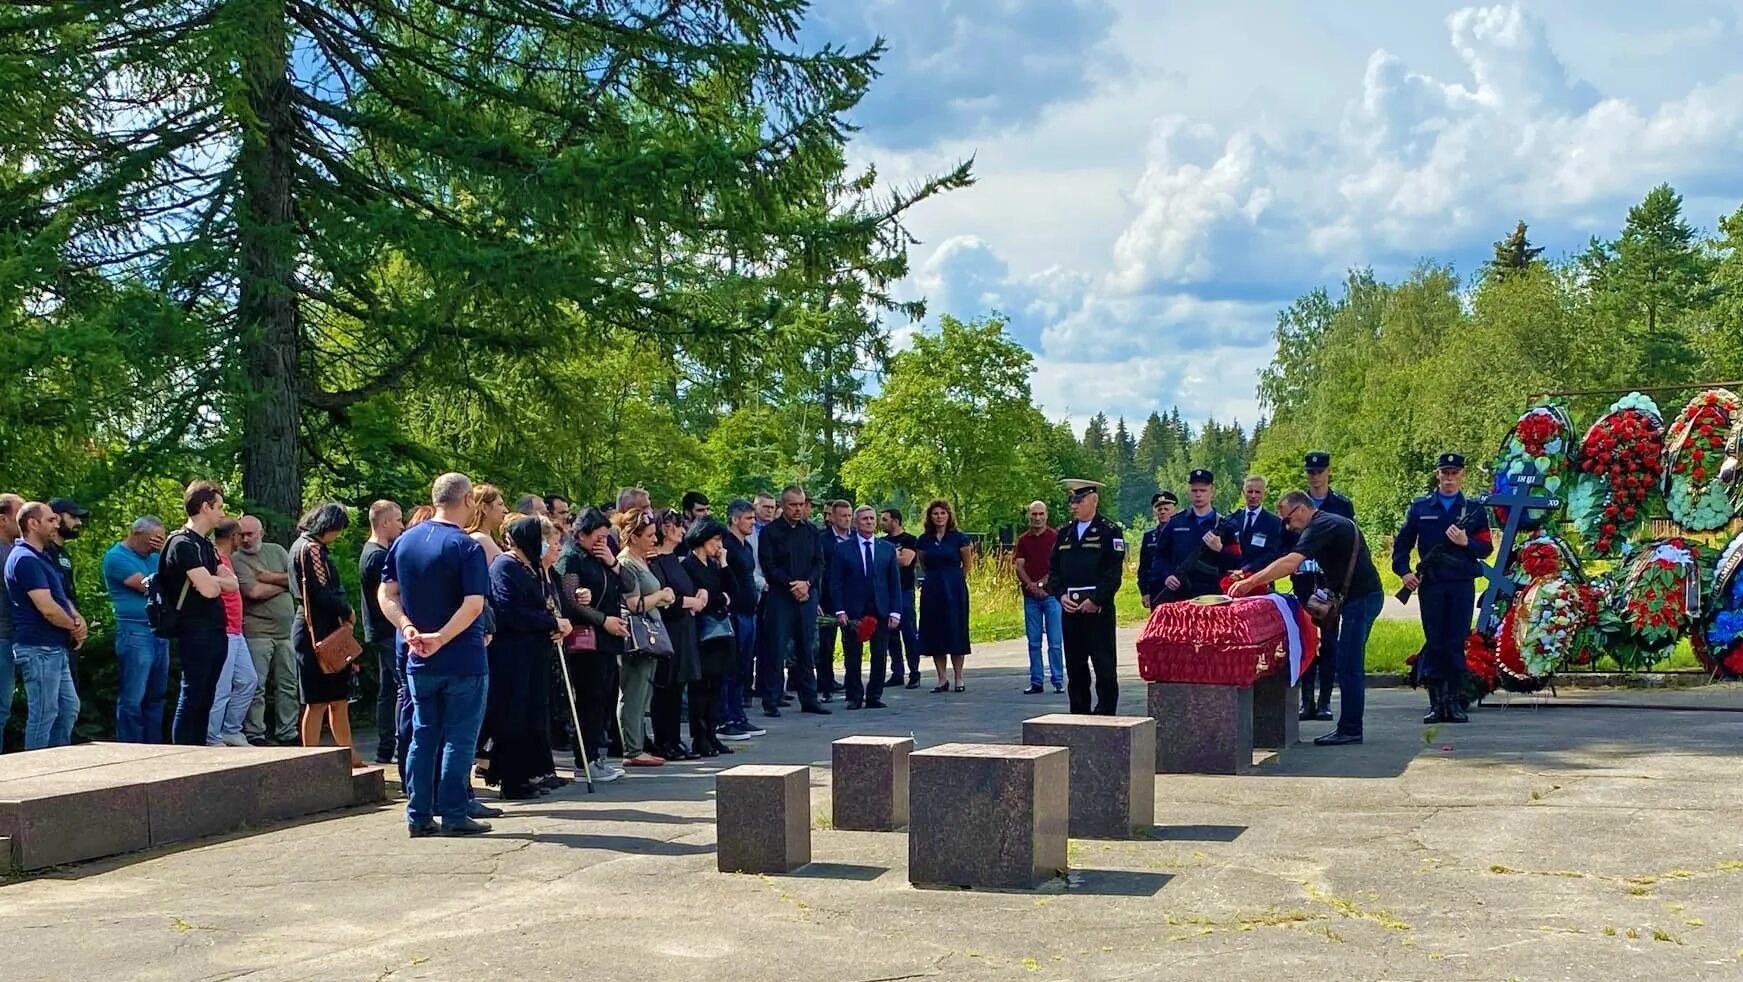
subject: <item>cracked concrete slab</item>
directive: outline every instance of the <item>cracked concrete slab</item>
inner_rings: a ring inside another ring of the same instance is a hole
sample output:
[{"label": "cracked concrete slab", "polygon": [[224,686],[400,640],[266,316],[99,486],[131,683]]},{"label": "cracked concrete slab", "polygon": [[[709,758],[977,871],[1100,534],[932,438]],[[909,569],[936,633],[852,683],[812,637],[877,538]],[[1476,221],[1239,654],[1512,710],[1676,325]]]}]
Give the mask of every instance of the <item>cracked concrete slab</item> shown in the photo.
[{"label": "cracked concrete slab", "polygon": [[[577,785],[533,802],[513,803],[490,837],[407,840],[398,807],[351,810],[322,821],[55,870],[0,886],[0,977],[12,982],[68,978],[308,980],[573,979],[891,980],[936,978],[1147,979],[1444,979],[1739,978],[1743,965],[1743,845],[1735,833],[1743,727],[1735,686],[1678,693],[1684,712],[1615,708],[1477,711],[1470,726],[1422,728],[1417,694],[1371,692],[1366,745],[1344,748],[1295,747],[1247,777],[1158,775],[1153,834],[1137,841],[1072,840],[1070,876],[1031,893],[914,889],[906,882],[906,836],[829,829],[828,743],[850,733],[914,736],[920,747],[956,740],[1017,742],[1023,719],[1062,708],[1062,698],[1019,695],[1025,672],[983,667],[960,695],[901,690],[890,711],[780,720],[733,758],[634,775],[589,795]],[[715,872],[712,773],[741,762],[812,764],[813,864],[789,876],[739,876]],[[1129,708],[1144,704],[1135,683],[1121,697]]]}]

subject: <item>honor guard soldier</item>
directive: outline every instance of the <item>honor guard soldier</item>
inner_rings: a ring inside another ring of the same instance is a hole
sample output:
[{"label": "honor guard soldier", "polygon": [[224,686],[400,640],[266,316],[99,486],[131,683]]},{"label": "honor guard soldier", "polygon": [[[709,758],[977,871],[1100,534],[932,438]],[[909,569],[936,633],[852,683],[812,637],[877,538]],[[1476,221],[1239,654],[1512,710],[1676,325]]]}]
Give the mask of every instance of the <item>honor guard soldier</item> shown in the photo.
[{"label": "honor guard soldier", "polygon": [[[1301,686],[1301,720],[1330,720],[1334,719],[1330,706],[1335,680],[1335,668],[1339,623],[1335,621],[1321,627],[1319,653],[1308,675],[1304,675]],[[1307,494],[1315,509],[1355,521],[1355,510],[1352,501],[1331,488],[1331,455],[1324,451],[1311,451],[1304,456],[1304,474]],[[1291,577],[1292,593],[1304,603],[1322,583],[1320,568],[1314,559],[1306,559]],[[1295,532],[1287,532],[1285,552],[1298,540]],[[1318,695],[1315,699],[1315,680],[1318,684]]]},{"label": "honor guard soldier", "polygon": [[1155,598],[1165,590],[1161,568],[1162,532],[1177,510],[1178,497],[1172,490],[1162,489],[1152,496],[1151,502],[1156,522],[1155,527],[1145,532],[1141,540],[1137,580],[1142,603],[1146,609],[1154,606]]},{"label": "honor guard soldier", "polygon": [[[1116,663],[1116,624],[1114,603],[1123,575],[1126,548],[1121,527],[1098,513],[1100,483],[1086,480],[1071,479],[1061,482],[1069,493],[1071,520],[1060,526],[1049,565],[1048,592],[1060,599],[1064,653],[1070,709],[1073,714],[1115,715],[1119,691]],[[1090,697],[1092,668],[1094,677],[1095,703],[1092,711]]]},{"label": "honor guard soldier", "polygon": [[[1425,724],[1441,722],[1463,723],[1468,720],[1461,703],[1465,669],[1464,645],[1471,628],[1475,595],[1474,581],[1484,572],[1481,563],[1493,550],[1486,508],[1461,494],[1465,459],[1456,453],[1444,453],[1438,458],[1436,491],[1413,500],[1393,546],[1393,570],[1401,577],[1406,588],[1418,591],[1419,612],[1426,640],[1418,667],[1430,693],[1431,711],[1423,719]],[[1413,571],[1409,561],[1414,548],[1420,561]]]},{"label": "honor guard soldier", "polygon": [[1189,473],[1189,508],[1172,516],[1160,534],[1159,566],[1163,587],[1155,602],[1172,602],[1221,593],[1221,576],[1240,565],[1239,535],[1227,526],[1211,504],[1215,494],[1214,477],[1210,471],[1198,468]]}]

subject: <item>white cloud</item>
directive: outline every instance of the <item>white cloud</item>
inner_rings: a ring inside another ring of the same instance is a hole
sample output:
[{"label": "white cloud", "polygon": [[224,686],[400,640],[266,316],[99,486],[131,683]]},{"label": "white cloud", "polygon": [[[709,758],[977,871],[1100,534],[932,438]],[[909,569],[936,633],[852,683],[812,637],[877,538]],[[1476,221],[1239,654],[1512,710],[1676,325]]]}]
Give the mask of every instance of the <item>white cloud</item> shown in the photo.
[{"label": "white cloud", "polygon": [[912,175],[974,153],[981,185],[925,206],[912,222],[923,240],[912,281],[937,311],[970,317],[995,307],[1010,315],[1014,334],[1038,354],[1037,396],[1050,410],[1084,418],[1099,410],[1133,417],[1178,403],[1187,415],[1253,418],[1256,371],[1267,359],[1275,310],[1310,286],[1334,282],[1352,265],[1397,276],[1423,255],[1458,260],[1466,271],[1522,216],[1551,254],[1576,250],[1587,234],[1617,229],[1626,207],[1666,180],[1689,194],[1690,219],[1705,223],[1743,198],[1743,73],[1734,57],[1739,19],[1735,6],[1688,0],[1651,11],[1616,2],[1464,7],[1375,3],[1304,7],[1246,3],[1173,7],[1117,0],[1121,18],[1108,35],[1128,71],[1104,77],[1086,95],[1047,104],[1022,127],[893,154],[879,147],[875,126],[860,150],[895,175]]}]

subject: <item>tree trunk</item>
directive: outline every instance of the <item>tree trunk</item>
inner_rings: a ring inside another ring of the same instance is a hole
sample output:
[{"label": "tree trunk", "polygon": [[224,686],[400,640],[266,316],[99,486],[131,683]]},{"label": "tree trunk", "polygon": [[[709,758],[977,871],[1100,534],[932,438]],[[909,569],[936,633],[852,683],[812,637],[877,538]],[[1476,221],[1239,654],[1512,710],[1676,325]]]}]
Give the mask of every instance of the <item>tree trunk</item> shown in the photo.
[{"label": "tree trunk", "polygon": [[243,495],[249,508],[260,514],[271,538],[286,543],[301,508],[303,484],[300,447],[300,336],[294,280],[297,250],[292,191],[294,112],[292,106],[283,3],[261,4],[255,43],[245,50],[240,67],[253,122],[244,133],[238,159],[241,193],[239,224],[240,278],[238,313],[243,365],[248,379],[243,406],[241,461]]}]

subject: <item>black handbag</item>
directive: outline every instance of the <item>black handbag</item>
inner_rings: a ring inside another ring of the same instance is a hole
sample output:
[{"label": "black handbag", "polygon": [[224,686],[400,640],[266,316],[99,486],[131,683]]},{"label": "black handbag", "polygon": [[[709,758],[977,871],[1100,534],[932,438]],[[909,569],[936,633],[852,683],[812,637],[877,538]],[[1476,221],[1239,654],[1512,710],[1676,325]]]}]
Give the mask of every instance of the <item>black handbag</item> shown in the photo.
[{"label": "black handbag", "polygon": [[628,633],[625,643],[625,654],[667,658],[675,654],[671,636],[658,613],[633,613],[626,611],[624,615]]}]

